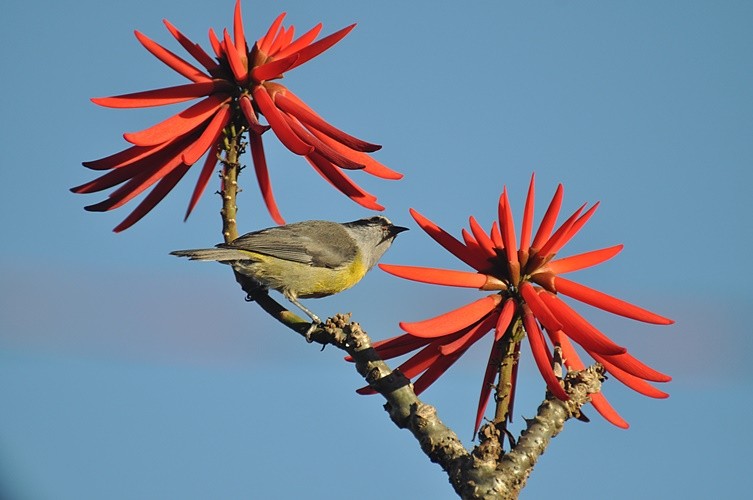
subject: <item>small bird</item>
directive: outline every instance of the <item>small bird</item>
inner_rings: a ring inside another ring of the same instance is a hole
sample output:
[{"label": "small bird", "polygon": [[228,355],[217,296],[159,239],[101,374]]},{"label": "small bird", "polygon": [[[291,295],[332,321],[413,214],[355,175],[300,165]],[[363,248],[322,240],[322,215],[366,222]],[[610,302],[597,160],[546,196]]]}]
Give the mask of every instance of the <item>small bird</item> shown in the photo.
[{"label": "small bird", "polygon": [[307,334],[307,339],[322,320],[299,302],[298,298],[316,298],[328,296],[346,290],[360,281],[391,245],[396,236],[409,228],[394,225],[383,215],[345,223],[317,220],[299,222],[248,233],[229,243],[218,244],[215,248],[173,251],[171,255],[186,257],[192,260],[215,261],[230,265],[239,273],[252,279],[265,289],[277,290],[312,319],[312,324]]}]

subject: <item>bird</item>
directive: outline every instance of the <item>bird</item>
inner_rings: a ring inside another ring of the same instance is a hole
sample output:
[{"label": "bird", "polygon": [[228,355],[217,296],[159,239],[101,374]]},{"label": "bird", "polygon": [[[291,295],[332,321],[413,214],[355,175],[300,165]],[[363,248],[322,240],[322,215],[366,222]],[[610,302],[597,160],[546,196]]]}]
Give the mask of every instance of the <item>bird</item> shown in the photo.
[{"label": "bird", "polygon": [[378,261],[391,245],[397,235],[409,228],[394,225],[386,216],[376,216],[343,223],[321,220],[311,220],[263,229],[245,234],[228,243],[221,243],[212,248],[182,250],[172,251],[171,255],[202,261],[215,261],[232,266],[235,271],[250,278],[264,290],[272,289],[277,291],[311,318],[312,323],[306,335],[307,340],[321,322],[318,316],[300,303],[298,299],[326,297],[343,291],[357,284]]}]

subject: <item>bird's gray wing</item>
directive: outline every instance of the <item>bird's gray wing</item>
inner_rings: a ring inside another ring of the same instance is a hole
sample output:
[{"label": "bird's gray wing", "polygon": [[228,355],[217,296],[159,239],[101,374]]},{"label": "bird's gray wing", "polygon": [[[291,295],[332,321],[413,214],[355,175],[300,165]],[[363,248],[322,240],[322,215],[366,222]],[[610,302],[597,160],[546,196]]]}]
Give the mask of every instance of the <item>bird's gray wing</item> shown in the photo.
[{"label": "bird's gray wing", "polygon": [[339,224],[323,221],[309,221],[304,223],[297,223],[284,226],[270,228],[246,234],[227,244],[221,244],[217,247],[240,249],[262,254],[285,260],[306,264],[317,267],[335,268],[352,261],[356,253],[356,249],[350,237],[344,228]]}]

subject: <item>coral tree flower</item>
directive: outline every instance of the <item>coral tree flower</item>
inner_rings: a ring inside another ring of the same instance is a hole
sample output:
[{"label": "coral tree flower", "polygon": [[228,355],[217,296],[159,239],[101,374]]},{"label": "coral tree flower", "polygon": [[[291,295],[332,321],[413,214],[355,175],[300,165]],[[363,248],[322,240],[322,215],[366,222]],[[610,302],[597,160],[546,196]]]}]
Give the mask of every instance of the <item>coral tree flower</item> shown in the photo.
[{"label": "coral tree flower", "polygon": [[[135,35],[140,43],[159,60],[191,82],[186,84],[124,95],[91,99],[98,105],[115,108],[138,108],[159,106],[201,99],[186,109],[155,125],[139,132],[125,133],[124,137],[132,146],[113,155],[83,164],[90,169],[108,172],[92,181],[71,189],[76,193],[92,193],[119,186],[103,201],[85,208],[90,211],[106,211],[120,207],[150,187],[154,186],[141,203],[114,231],[122,231],[138,221],[166,196],[194,164],[206,155],[186,212],[186,219],[205,189],[223,148],[224,131],[248,131],[250,148],[256,176],[266,205],[275,223],[284,224],[273,195],[262,143],[262,134],[270,128],[288,150],[305,158],[317,172],[342,193],[366,208],[382,210],[375,197],[356,185],[342,170],[361,170],[384,179],[398,179],[403,176],[376,161],[367,154],[382,147],[354,137],[332,126],[288,89],[277,82],[287,72],[317,56],[341,40],[354,28],[354,24],[314,42],[322,27],[321,23],[294,40],[294,26],[285,28],[282,23],[286,13],[277,17],[265,35],[249,48],[243,29],[239,0],[235,4],[233,36],[226,29],[220,38],[211,28],[208,34],[214,58],[165,20],[168,31],[199,64],[200,69],[136,30]],[[264,115],[267,125],[259,121],[259,115]]]},{"label": "coral tree flower", "polygon": [[[399,265],[379,264],[382,269],[396,276],[425,283],[472,288],[493,292],[471,303],[436,317],[422,321],[399,323],[406,334],[379,342],[373,345],[384,360],[419,350],[399,367],[411,379],[421,374],[414,384],[415,393],[420,393],[436,380],[472,345],[492,331],[494,340],[479,399],[474,432],[479,428],[502,356],[502,342],[504,335],[513,335],[516,323],[523,328],[536,364],[550,392],[561,400],[569,399],[553,370],[553,356],[546,339],[562,350],[565,366],[570,370],[581,370],[585,366],[573,344],[578,345],[618,380],[641,394],[662,399],[668,395],[647,382],[667,382],[671,378],[642,363],[588,322],[563,300],[565,296],[612,313],[645,322],[666,325],[673,321],[566,278],[565,274],[599,264],[615,256],[623,247],[619,245],[561,258],[555,258],[560,249],[578,232],[594,213],[598,203],[587,210],[585,203],[554,231],[562,201],[563,187],[559,185],[535,235],[531,235],[534,212],[534,177],[532,177],[525,205],[520,240],[518,244],[506,187],[499,200],[498,219],[487,233],[474,218],[470,217],[470,231],[464,229],[460,241],[414,210],[410,212],[422,229],[438,243],[474,270],[463,271]],[[592,394],[592,403],[599,413],[612,423],[626,429],[628,425],[609,404],[602,394]],[[512,405],[517,369],[513,369]],[[358,392],[373,393],[368,386]],[[520,339],[512,338],[518,348]]]}]

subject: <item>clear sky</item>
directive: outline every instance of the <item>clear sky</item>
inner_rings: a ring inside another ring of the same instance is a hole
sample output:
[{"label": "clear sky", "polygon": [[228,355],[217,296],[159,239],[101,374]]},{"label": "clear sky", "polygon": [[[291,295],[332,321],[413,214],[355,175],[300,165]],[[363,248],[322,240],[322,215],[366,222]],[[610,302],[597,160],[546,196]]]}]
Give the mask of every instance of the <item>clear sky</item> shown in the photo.
[{"label": "clear sky", "polygon": [[[491,221],[502,186],[507,184],[518,220],[531,171],[537,172],[540,212],[559,181],[565,183],[565,210],[600,200],[600,209],[567,250],[572,253],[624,242],[626,248],[614,261],[579,274],[581,281],[675,319],[673,327],[648,326],[588,312],[591,320],[642,359],[674,377],[668,400],[650,400],[609,381],[605,393],[632,426],[627,432],[610,426],[591,410],[592,423],[571,422],[542,457],[522,498],[559,494],[581,498],[741,498],[752,489],[749,452],[753,442],[747,422],[753,409],[750,367],[753,271],[745,265],[753,239],[753,174],[753,3],[741,1],[528,2],[244,1],[246,36],[255,40],[283,9],[299,31],[324,21],[326,34],[357,21],[358,27],[332,50],[286,76],[285,83],[333,124],[384,146],[375,158],[406,174],[400,183],[355,176],[386,205],[388,217],[415,230],[402,234],[384,262],[463,268],[416,227],[407,211],[411,206],[457,234],[469,215]],[[103,197],[72,195],[67,189],[93,178],[80,163],[123,149],[122,132],[139,130],[175,110],[131,111],[98,108],[88,98],[185,83],[137,44],[134,28],[182,54],[161,23],[164,17],[207,48],[206,29],[231,27],[233,2],[188,0],[39,2],[6,0],[0,22],[2,73],[0,80],[0,190],[0,497],[14,500],[323,498],[454,498],[443,472],[425,458],[408,432],[395,429],[378,399],[353,393],[363,383],[337,350],[308,345],[246,302],[227,268],[171,258],[169,251],[220,242],[219,201],[210,188],[187,223],[181,220],[197,174],[193,173],[142,222],[120,235],[110,232],[129,208],[101,215],[82,210]],[[376,270],[357,287],[338,296],[306,303],[321,316],[349,310],[376,340],[399,333],[397,321],[422,319],[459,305],[475,294],[406,282]],[[266,140],[271,175],[282,212],[289,221],[318,218],[348,221],[370,214],[331,189],[300,159]],[[482,342],[423,396],[468,444],[488,343]],[[251,175],[241,176],[239,224],[242,232],[272,225]],[[532,415],[545,389],[529,357],[524,357],[515,424]]]}]

